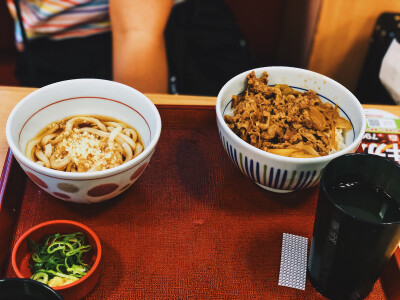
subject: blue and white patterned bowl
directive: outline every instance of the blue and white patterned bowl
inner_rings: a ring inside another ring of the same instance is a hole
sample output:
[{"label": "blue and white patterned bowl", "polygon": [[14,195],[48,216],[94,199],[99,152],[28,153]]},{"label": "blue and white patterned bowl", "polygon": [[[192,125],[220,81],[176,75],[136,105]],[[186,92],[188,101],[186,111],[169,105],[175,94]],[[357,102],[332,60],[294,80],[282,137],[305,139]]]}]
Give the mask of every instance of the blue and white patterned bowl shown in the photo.
[{"label": "blue and white patterned bowl", "polygon": [[242,73],[229,80],[219,92],[216,105],[217,123],[221,141],[228,155],[236,166],[248,177],[263,188],[275,192],[289,192],[314,186],[319,183],[320,177],[323,169],[330,160],[344,154],[355,152],[359,145],[365,132],[366,122],[362,106],[354,95],[339,83],[323,75],[303,69],[288,67],[262,67],[254,70],[258,78],[266,70],[269,75],[269,85],[286,84],[299,91],[305,91],[311,89],[316,91],[322,102],[329,102],[333,105],[337,104],[340,110],[340,115],[346,118],[352,123],[353,129],[346,132],[345,137],[345,147],[337,152],[323,157],[311,158],[295,158],[280,156],[263,151],[247,143],[240,138],[228,127],[223,118],[224,115],[232,115],[231,107],[232,95],[238,95],[246,89],[247,83],[246,77],[251,70]]}]

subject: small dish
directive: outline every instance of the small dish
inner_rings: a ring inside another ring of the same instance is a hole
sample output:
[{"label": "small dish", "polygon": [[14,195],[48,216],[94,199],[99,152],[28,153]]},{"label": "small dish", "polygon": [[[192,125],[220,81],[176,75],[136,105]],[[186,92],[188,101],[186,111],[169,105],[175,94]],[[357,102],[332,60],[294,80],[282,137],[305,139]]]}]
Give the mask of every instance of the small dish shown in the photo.
[{"label": "small dish", "polygon": [[52,220],[35,226],[26,232],[19,238],[14,247],[12,253],[12,266],[14,271],[19,278],[30,278],[33,274],[29,266],[29,261],[32,254],[28,246],[28,238],[38,243],[42,237],[49,234],[83,232],[86,236],[89,244],[92,245],[93,249],[87,260],[91,267],[88,273],[74,283],[52,288],[62,296],[64,300],[74,300],[83,298],[93,289],[99,280],[100,272],[100,268],[99,268],[102,252],[100,241],[96,234],[88,227],[78,222],[66,220]]}]

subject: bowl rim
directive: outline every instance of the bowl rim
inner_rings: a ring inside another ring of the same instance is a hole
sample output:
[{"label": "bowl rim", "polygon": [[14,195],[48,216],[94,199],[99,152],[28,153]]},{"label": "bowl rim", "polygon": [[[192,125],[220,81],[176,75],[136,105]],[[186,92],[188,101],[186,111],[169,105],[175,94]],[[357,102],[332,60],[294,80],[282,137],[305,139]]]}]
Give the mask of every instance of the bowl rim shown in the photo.
[{"label": "bowl rim", "polygon": [[[61,81],[47,85],[32,92],[26,96],[20,101],[16,105],[11,112],[7,120],[6,127],[6,139],[13,155],[16,157],[19,162],[29,169],[42,175],[58,179],[71,180],[84,180],[99,179],[108,177],[122,173],[139,165],[150,155],[152,154],[157,144],[161,134],[162,126],[161,118],[158,110],[155,105],[146,95],[131,87],[115,81],[91,78],[82,78],[78,79],[74,79]],[[115,167],[104,170],[92,172],[85,172],[79,173],[60,171],[44,167],[35,163],[25,156],[19,148],[12,137],[11,131],[12,123],[15,119],[17,113],[27,102],[32,101],[31,98],[35,97],[47,89],[53,89],[66,84],[75,83],[84,83],[89,82],[103,84],[110,84],[129,91],[143,100],[150,109],[156,120],[154,136],[147,147],[136,157],[125,163]]]},{"label": "bowl rim", "polygon": [[326,201],[330,202],[331,205],[335,207],[336,210],[341,211],[345,215],[350,218],[362,223],[367,224],[372,224],[382,226],[393,224],[399,224],[399,221],[383,222],[378,222],[374,220],[369,221],[357,215],[355,215],[348,211],[340,205],[334,200],[335,198],[325,182],[326,177],[328,176],[326,170],[334,168],[334,164],[339,160],[351,158],[360,160],[367,163],[369,159],[370,160],[378,161],[382,164],[386,164],[387,166],[391,166],[396,169],[400,169],[400,166],[397,162],[386,157],[380,157],[382,156],[366,153],[348,153],[331,161],[327,164],[324,170],[321,175],[321,180],[320,189],[325,195]]},{"label": "bowl rim", "polygon": [[91,268],[83,277],[69,284],[56,287],[53,287],[54,290],[64,290],[74,286],[80,285],[85,281],[98,269],[100,262],[102,254],[102,250],[100,241],[96,233],[87,226],[81,223],[75,221],[69,220],[51,220],[36,225],[31,228],[19,237],[13,248],[11,257],[12,263],[12,267],[18,278],[25,278],[18,268],[16,260],[16,255],[17,251],[20,246],[26,239],[31,233],[41,228],[51,226],[55,224],[63,224],[74,225],[80,228],[85,230],[94,240],[97,248],[96,259]]},{"label": "bowl rim", "polygon": [[[267,67],[263,67],[251,69],[243,72],[235,76],[226,82],[219,92],[217,97],[216,106],[217,123],[221,129],[223,129],[226,135],[235,142],[248,151],[253,152],[266,159],[272,159],[276,160],[278,159],[283,162],[303,165],[311,163],[323,163],[342,155],[348,153],[350,149],[356,148],[360,143],[363,137],[366,127],[366,120],[361,103],[359,101],[348,89],[336,81],[326,76],[316,72],[300,68],[283,66],[271,66]],[[248,73],[252,71],[258,72],[259,71],[269,71],[272,70],[290,70],[303,73],[310,75],[322,77],[324,81],[328,82],[338,88],[349,94],[362,118],[360,131],[353,141],[353,142],[346,146],[342,149],[334,153],[329,154],[325,156],[310,158],[297,158],[282,156],[275,154],[269,153],[260,149],[259,149],[244,141],[233,132],[227,125],[223,119],[221,108],[222,96],[227,88],[238,78],[247,76]]]},{"label": "bowl rim", "polygon": [[42,289],[47,291],[53,295],[53,296],[58,298],[59,300],[63,300],[63,299],[54,289],[47,285],[38,281],[27,278],[19,278],[13,277],[10,277],[6,278],[0,279],[0,285],[1,283],[14,282],[23,282],[24,284],[29,283],[27,284],[32,284],[38,286],[40,286]]}]

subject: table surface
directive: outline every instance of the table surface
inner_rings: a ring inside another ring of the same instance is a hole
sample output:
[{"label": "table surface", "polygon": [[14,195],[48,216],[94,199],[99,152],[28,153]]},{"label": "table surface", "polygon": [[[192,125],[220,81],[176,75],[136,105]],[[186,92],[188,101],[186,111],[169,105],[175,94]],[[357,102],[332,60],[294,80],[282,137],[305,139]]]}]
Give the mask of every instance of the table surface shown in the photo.
[{"label": "table surface", "polygon": [[[0,99],[1,103],[0,116],[0,170],[2,170],[5,162],[8,146],[5,135],[5,129],[7,120],[10,113],[17,103],[30,93],[34,91],[34,88],[0,86]],[[191,105],[214,106],[216,102],[216,97],[195,96],[185,95],[150,94],[145,94],[155,105]],[[371,108],[382,109],[392,113],[400,117],[400,106],[372,105],[363,105],[364,108]]]},{"label": "table surface", "polygon": [[[286,298],[294,295],[308,297],[315,294],[308,282],[306,292],[289,289],[283,289],[276,286],[276,279],[278,275],[277,261],[260,255],[267,249],[271,250],[270,257],[279,257],[279,246],[282,230],[311,238],[316,194],[315,188],[287,196],[285,201],[273,200],[261,189],[255,189],[251,182],[242,183],[241,176],[221,177],[221,172],[215,172],[216,176],[211,182],[218,182],[222,190],[242,184],[240,191],[233,188],[232,198],[225,199],[227,195],[203,195],[206,182],[198,182],[199,174],[191,172],[186,166],[192,163],[205,165],[201,159],[210,160],[217,165],[217,170],[233,168],[226,160],[219,160],[193,142],[186,132],[174,123],[177,116],[160,107],[161,113],[165,120],[169,133],[161,142],[153,160],[153,168],[161,167],[177,174],[172,178],[168,189],[161,194],[157,189],[157,182],[162,182],[163,176],[160,172],[158,181],[150,171],[143,175],[143,180],[147,185],[146,190],[139,185],[113,202],[108,202],[94,207],[90,214],[85,210],[77,209],[76,205],[60,201],[53,203],[52,197],[40,192],[34,184],[28,181],[24,192],[30,201],[23,201],[19,225],[16,231],[16,237],[33,226],[33,222],[45,221],[47,214],[34,213],[50,209],[54,218],[62,218],[66,212],[70,218],[87,223],[89,227],[98,229],[105,246],[105,251],[111,256],[115,250],[120,261],[117,265],[123,270],[126,278],[135,279],[135,293],[152,293],[151,287],[158,286],[157,295],[185,295],[193,282],[200,283],[200,291],[196,290],[197,295],[221,297],[231,283],[231,296],[244,296],[246,292],[256,291]],[[206,106],[210,108],[199,113],[205,124],[214,124],[216,118],[212,116],[212,108],[215,104],[217,98],[179,95],[149,94],[147,96],[157,105],[184,105],[189,110],[197,109],[189,106]],[[0,114],[0,127],[3,132],[0,136],[0,167],[3,168],[8,147],[5,136],[5,127],[8,116],[15,105],[25,96],[35,90],[30,88],[0,87],[0,95],[2,103]],[[111,247],[116,244],[114,230],[108,222],[98,224],[99,218],[112,219],[112,215],[120,216],[119,221],[128,229],[135,225],[141,237],[132,239],[141,242],[130,255],[122,255],[128,250],[131,239],[124,241],[122,245]],[[180,165],[171,167],[168,163],[175,158],[164,159],[159,153],[167,153],[168,143],[173,139],[192,141],[192,150],[210,154],[206,158],[198,154],[193,162],[193,157],[185,156],[183,151],[188,145],[177,147]],[[104,289],[97,289],[89,299],[94,299],[100,295],[104,298],[111,298],[128,290],[122,287],[134,284],[131,282],[122,283],[106,295]],[[400,117],[400,106],[387,106],[369,105],[364,107],[386,110]],[[133,263],[138,260],[143,262],[139,274],[144,274],[142,278],[132,278],[130,267],[139,267]],[[226,261],[217,261],[203,255],[213,253],[217,249],[216,258],[229,258],[233,269],[225,268]],[[197,133],[206,140],[210,133],[217,140],[216,130],[209,126],[205,129],[205,133]],[[110,275],[103,278],[103,286],[109,286],[121,279]],[[141,227],[133,222],[148,222],[150,232],[140,231]],[[241,201],[250,190],[253,199],[265,199],[262,201]],[[245,245],[251,245],[250,249],[234,248],[232,242]],[[371,299],[378,299],[382,289],[379,284]],[[115,263],[104,261],[105,269],[116,268]],[[211,153],[221,152],[222,148],[217,143]],[[186,270],[196,270],[195,274],[181,274]],[[196,265],[195,263],[210,262],[212,259],[213,264]],[[223,279],[216,280],[215,275],[224,274]],[[169,289],[170,286],[180,286],[180,290]],[[237,282],[238,278],[247,280],[250,275],[252,280]],[[212,185],[211,192],[218,190],[218,186]],[[261,270],[266,270],[276,272],[269,275]],[[148,203],[136,199],[151,199]],[[176,199],[186,198],[184,204]],[[132,218],[131,212],[136,212],[136,218]],[[180,220],[173,217],[179,212]],[[31,217],[32,213],[37,217],[34,221]],[[222,257],[218,251],[227,254]],[[208,282],[208,277],[213,278],[212,282]],[[9,266],[8,274],[13,274]],[[153,180],[145,179],[151,175]],[[173,269],[175,265],[183,268]],[[149,248],[153,251],[141,251]],[[165,254],[160,249],[168,250]],[[152,274],[159,274],[154,279]],[[248,259],[243,261],[237,257]],[[123,266],[129,266],[125,271]],[[208,180],[206,176],[199,176]],[[172,194],[176,195],[170,200]],[[264,232],[268,226],[268,232]],[[166,260],[166,254],[170,259]]]}]

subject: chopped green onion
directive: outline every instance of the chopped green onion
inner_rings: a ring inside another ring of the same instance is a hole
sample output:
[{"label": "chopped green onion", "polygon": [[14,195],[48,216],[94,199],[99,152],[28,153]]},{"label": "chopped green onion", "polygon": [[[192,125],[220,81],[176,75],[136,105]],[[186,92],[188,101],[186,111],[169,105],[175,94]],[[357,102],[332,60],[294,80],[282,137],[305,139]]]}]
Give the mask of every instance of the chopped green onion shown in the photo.
[{"label": "chopped green onion", "polygon": [[48,277],[50,276],[44,272],[43,271],[45,270],[40,271],[40,270],[32,276],[31,279],[41,282],[45,284],[49,283],[48,282]]},{"label": "chopped green onion", "polygon": [[75,281],[82,277],[90,270],[90,266],[84,262],[82,257],[84,253],[92,250],[92,246],[85,242],[86,238],[85,234],[78,232],[70,234],[61,234],[59,233],[42,238],[43,243],[36,244],[33,240],[29,239],[29,245],[32,252],[32,258],[29,266],[35,274],[30,278],[51,285],[51,280],[56,277],[60,277],[56,280],[58,281],[62,280],[59,278],[69,279]]}]

